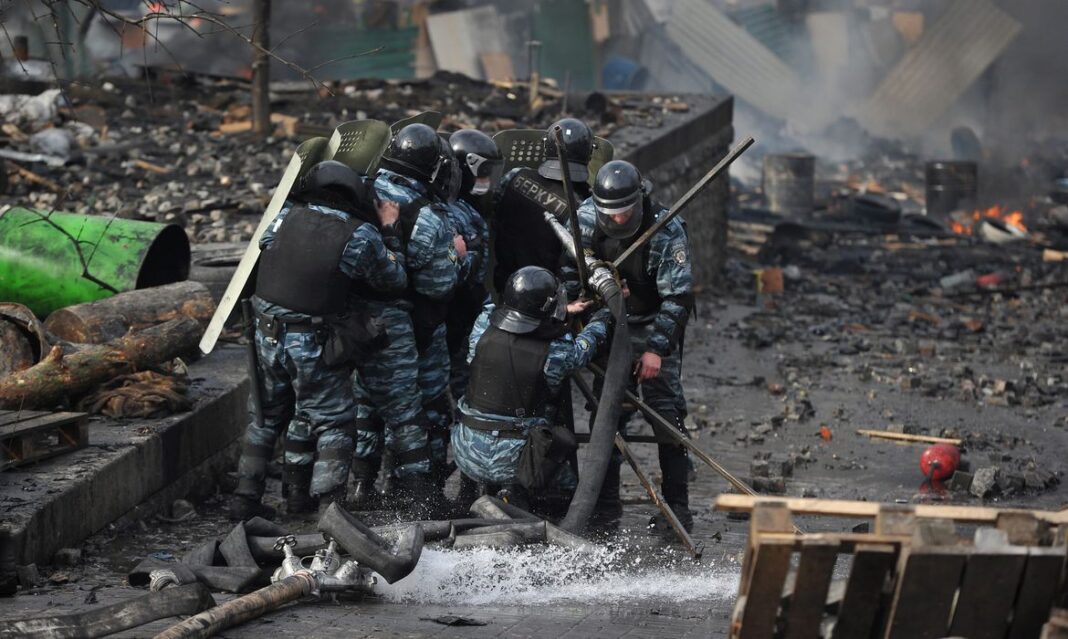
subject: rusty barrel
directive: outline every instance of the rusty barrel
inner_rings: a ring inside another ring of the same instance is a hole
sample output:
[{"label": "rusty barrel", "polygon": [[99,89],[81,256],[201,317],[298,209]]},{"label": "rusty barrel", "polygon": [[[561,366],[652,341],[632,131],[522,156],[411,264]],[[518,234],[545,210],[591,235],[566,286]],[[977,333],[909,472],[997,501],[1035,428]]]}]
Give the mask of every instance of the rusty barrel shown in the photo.
[{"label": "rusty barrel", "polygon": [[768,208],[773,213],[784,215],[803,215],[811,212],[814,207],[814,156],[802,153],[765,154],[763,164],[763,188]]},{"label": "rusty barrel", "polygon": [[931,216],[943,217],[958,209],[975,209],[978,191],[978,167],[975,161],[957,161],[937,160],[928,162],[925,167],[926,195],[927,214]]}]

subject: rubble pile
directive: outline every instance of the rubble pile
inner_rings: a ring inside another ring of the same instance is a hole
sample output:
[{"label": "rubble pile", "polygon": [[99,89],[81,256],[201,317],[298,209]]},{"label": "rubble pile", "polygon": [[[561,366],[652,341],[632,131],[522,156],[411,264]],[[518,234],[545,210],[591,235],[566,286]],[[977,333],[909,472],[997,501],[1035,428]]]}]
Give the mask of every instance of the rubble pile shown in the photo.
[{"label": "rubble pile", "polygon": [[657,96],[607,98],[602,94],[569,95],[543,86],[538,108],[529,111],[526,85],[478,82],[461,75],[442,72],[425,81],[361,80],[329,84],[316,92],[307,85],[278,85],[272,95],[274,135],[263,140],[252,137],[248,88],[237,81],[170,75],[154,80],[107,81],[98,88],[73,84],[67,91],[51,90],[0,102],[3,130],[0,136],[0,161],[10,175],[5,191],[0,180],[0,203],[164,222],[184,226],[192,242],[247,242],[290,155],[302,140],[319,135],[327,135],[342,121],[371,118],[394,122],[431,109],[443,113],[442,132],[471,127],[490,133],[517,127],[544,128],[566,111],[584,117],[603,138],[627,127],[656,128],[689,109],[684,101]]}]

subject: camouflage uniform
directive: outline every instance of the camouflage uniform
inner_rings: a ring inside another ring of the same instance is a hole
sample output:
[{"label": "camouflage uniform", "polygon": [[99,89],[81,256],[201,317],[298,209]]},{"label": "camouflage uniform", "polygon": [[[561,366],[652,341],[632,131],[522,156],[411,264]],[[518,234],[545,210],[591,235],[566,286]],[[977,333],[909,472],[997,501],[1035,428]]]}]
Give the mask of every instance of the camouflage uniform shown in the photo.
[{"label": "camouflage uniform", "polygon": [[[425,450],[431,453],[427,428],[436,424],[448,428],[448,416],[445,410],[426,410],[444,399],[447,404],[448,362],[444,323],[435,328],[427,346],[420,352],[417,348],[411,314],[412,304],[404,299],[382,304],[392,344],[377,358],[359,370],[359,379],[355,385],[360,415],[380,418],[386,427],[385,444],[396,460],[411,459],[396,464],[393,472],[396,477],[429,473],[430,462],[412,451]],[[410,290],[436,300],[447,300],[458,282],[460,266],[453,242],[452,228],[446,221],[446,204],[432,201],[421,209],[405,246]],[[402,206],[421,198],[430,198],[424,184],[384,169],[379,171],[374,186],[380,199],[395,201]],[[382,449],[374,447],[373,434],[358,433],[359,447],[356,458],[372,462]],[[394,414],[395,405],[404,406],[401,414]],[[365,422],[361,426],[373,430],[373,425]],[[416,415],[411,414],[413,405],[428,408],[415,408]]]},{"label": "camouflage uniform", "polygon": [[[282,429],[288,425],[285,465],[294,469],[312,468],[310,494],[321,495],[346,484],[353,447],[352,428],[355,415],[348,367],[328,367],[321,361],[322,347],[316,333],[288,331],[282,322],[278,339],[266,336],[259,317],[255,337],[262,388],[260,393],[263,427],[250,420],[238,469],[239,485],[235,493],[258,501],[262,497],[265,467]],[[402,255],[389,250],[375,227],[365,223],[356,228],[343,250],[339,268],[348,277],[383,291],[403,290],[407,282]],[[312,317],[254,297],[253,306],[257,313],[288,322],[310,321]],[[270,246],[291,208],[287,204],[263,234],[259,243],[261,250]],[[308,205],[312,211],[345,219],[346,213],[321,205]],[[400,248],[391,237],[389,243]]]},{"label": "camouflage uniform", "polygon": [[487,292],[484,284],[489,258],[489,228],[476,207],[462,198],[450,204],[448,217],[458,233],[464,237],[467,244],[468,254],[462,262],[461,282],[449,311],[447,326],[447,340],[450,358],[450,388],[454,399],[462,396],[466,388],[469,376],[469,368],[467,363],[468,341],[472,327],[486,298]]},{"label": "camouflage uniform", "polygon": [[[628,319],[631,348],[636,361],[645,352],[655,353],[662,358],[660,375],[645,382],[638,387],[632,382],[631,391],[639,392],[646,403],[684,432],[683,423],[687,410],[681,379],[683,342],[685,327],[692,304],[693,290],[688,239],[683,222],[677,217],[650,239],[647,257],[643,264],[646,275],[654,282],[660,302],[654,313],[638,317],[631,315]],[[665,474],[664,492],[666,501],[674,507],[686,503],[685,469],[681,485],[670,485],[681,468],[689,463],[684,449],[664,438],[659,446],[660,465]],[[578,212],[584,248],[593,250],[597,213],[591,198],[583,203]],[[565,270],[566,285],[573,296],[577,292],[578,284],[572,263]],[[618,494],[618,467],[622,460],[617,451],[613,460],[615,471],[615,489]],[[633,412],[625,412],[621,418],[620,430],[624,430]],[[663,207],[657,207],[654,220],[667,213]],[[606,491],[612,491],[610,479],[606,479]]]},{"label": "camouflage uniform", "polygon": [[[560,419],[556,400],[566,380],[589,363],[597,351],[607,341],[609,313],[605,308],[594,314],[591,320],[577,336],[568,333],[552,341],[543,369],[551,401],[547,403],[545,415],[541,417],[521,418],[488,414],[474,409],[461,399],[459,409],[462,413],[486,420],[503,422],[525,430],[540,424],[559,423]],[[497,437],[493,431],[474,430],[460,423],[453,427],[452,441],[456,463],[464,474],[475,480],[492,484],[515,484],[516,467],[526,440]],[[469,342],[468,364],[472,360],[479,340],[488,327],[494,305],[488,303],[475,323]],[[558,476],[556,480],[566,488],[573,488],[575,477],[572,469],[563,476]]]}]

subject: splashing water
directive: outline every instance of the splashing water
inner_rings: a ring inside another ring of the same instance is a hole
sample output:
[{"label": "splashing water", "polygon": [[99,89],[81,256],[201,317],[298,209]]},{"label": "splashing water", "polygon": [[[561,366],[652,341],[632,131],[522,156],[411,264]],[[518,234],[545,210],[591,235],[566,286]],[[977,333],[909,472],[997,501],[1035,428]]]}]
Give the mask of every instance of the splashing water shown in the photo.
[{"label": "splashing water", "polygon": [[451,605],[509,604],[514,605],[534,605],[565,601],[613,603],[655,598],[679,601],[726,599],[734,596],[738,579],[737,572],[715,568],[710,565],[688,565],[680,561],[674,568],[665,565],[662,557],[636,557],[620,548],[602,549],[591,554],[557,547],[542,548],[441,550],[426,548],[413,574],[392,585],[381,583],[374,589],[388,601],[409,603]]}]

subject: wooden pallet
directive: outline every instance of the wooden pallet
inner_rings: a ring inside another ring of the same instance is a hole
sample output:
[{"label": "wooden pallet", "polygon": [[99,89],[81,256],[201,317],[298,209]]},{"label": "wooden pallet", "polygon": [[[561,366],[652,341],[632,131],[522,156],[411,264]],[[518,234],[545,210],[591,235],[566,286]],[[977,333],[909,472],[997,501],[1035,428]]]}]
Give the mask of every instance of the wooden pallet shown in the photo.
[{"label": "wooden pallet", "polygon": [[[996,514],[997,509],[972,509],[963,513],[958,507],[945,507],[943,513],[963,514],[962,518],[937,517],[939,506],[926,506],[922,517],[917,507],[823,500],[781,500],[724,494],[717,502],[717,510],[751,511],[750,531],[731,628],[732,639],[812,639],[824,637],[840,639],[936,639],[952,635],[974,639],[1021,639],[1039,636],[1053,609],[1063,598],[1066,552],[1064,527],[1054,529],[1048,521],[1060,513],[1013,510]],[[822,510],[835,517],[865,517],[874,514],[873,533],[794,535],[794,501],[807,501],[797,509],[807,514]],[[978,520],[994,525],[977,531],[973,541],[956,535],[956,523]],[[837,570],[847,578],[833,583]]]},{"label": "wooden pallet", "polygon": [[38,461],[85,447],[88,443],[88,414],[72,412],[0,411],[0,471]]}]

